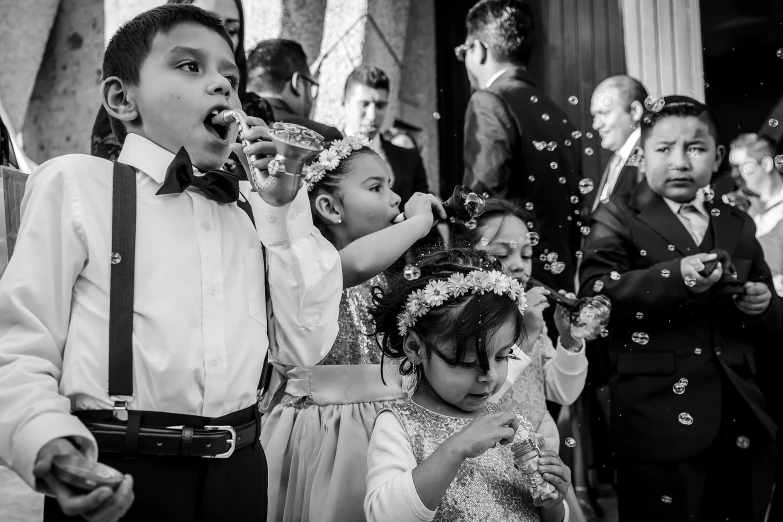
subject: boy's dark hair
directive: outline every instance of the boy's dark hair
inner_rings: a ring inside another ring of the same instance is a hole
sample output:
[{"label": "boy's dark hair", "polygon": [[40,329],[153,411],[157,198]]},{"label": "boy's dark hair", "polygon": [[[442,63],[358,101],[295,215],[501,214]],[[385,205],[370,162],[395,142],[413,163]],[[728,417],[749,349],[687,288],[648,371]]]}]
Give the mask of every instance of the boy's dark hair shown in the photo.
[{"label": "boy's dark hair", "polygon": [[[182,24],[196,24],[213,31],[225,39],[229,46],[232,47],[232,41],[221,20],[214,15],[194,6],[188,5],[163,5],[142,13],[120,27],[111,39],[105,51],[103,62],[103,80],[109,77],[115,76],[132,85],[138,85],[142,66],[148,55],[154,38],[159,34],[166,34],[174,28]],[[123,123],[110,117],[112,130],[119,142],[123,143],[127,133]]]},{"label": "boy's dark hair", "polygon": [[[472,229],[463,225],[457,224],[451,227],[451,233],[456,245],[466,245],[475,246],[482,238],[482,229],[490,218],[497,217],[515,216],[524,222],[530,229],[535,228],[535,217],[533,213],[503,198],[488,198],[485,204],[484,211],[481,216],[476,219],[478,225]],[[490,242],[495,238],[487,238]]]},{"label": "boy's dark hair", "polygon": [[664,97],[664,105],[662,109],[656,112],[646,110],[641,123],[641,137],[642,143],[644,143],[653,127],[661,120],[668,117],[695,117],[703,121],[708,127],[709,132],[715,140],[717,146],[720,142],[718,128],[717,118],[713,111],[703,104],[689,97],[677,95]]},{"label": "boy's dark hair", "polygon": [[468,38],[478,40],[484,44],[497,60],[522,65],[528,65],[535,45],[535,24],[532,10],[529,4],[522,0],[482,0],[470,9],[466,18],[466,25]]},{"label": "boy's dark hair", "polygon": [[344,86],[343,103],[350,88],[354,83],[362,84],[377,90],[383,90],[390,91],[390,81],[384,70],[372,65],[361,65],[353,70],[349,75]]},{"label": "boy's dark hair", "polygon": [[295,73],[309,72],[306,55],[301,45],[297,42],[286,39],[270,39],[260,41],[250,52],[248,56],[248,72],[251,89],[260,92],[273,92],[278,93],[282,92],[286,84]]},{"label": "boy's dark hair", "polygon": [[[522,316],[515,302],[507,296],[489,292],[483,294],[468,293],[458,298],[450,299],[440,306],[432,308],[424,315],[418,318],[416,324],[411,330],[417,332],[422,340],[428,357],[434,352],[448,364],[454,367],[464,365],[465,359],[471,348],[475,348],[479,367],[482,372],[488,372],[490,365],[486,347],[498,330],[509,320],[514,321],[514,339],[518,342],[526,336]],[[421,271],[420,278],[413,280],[406,279],[402,273],[390,274],[386,288],[373,287],[373,304],[369,309],[375,328],[375,335],[384,356],[403,361],[400,368],[403,373],[410,373],[414,368],[405,366],[404,339],[398,331],[397,315],[404,311],[408,297],[411,293],[424,289],[431,280],[447,280],[453,273],[467,274],[476,269],[503,271],[501,263],[485,252],[467,248],[452,248],[447,250],[421,254],[416,258],[416,264]],[[453,347],[453,354],[445,353],[440,347]]]},{"label": "boy's dark hair", "polygon": [[[329,223],[325,220],[317,210],[315,204],[318,196],[322,194],[328,194],[339,199],[343,199],[340,190],[340,183],[350,172],[352,163],[359,158],[365,156],[377,156],[377,153],[372,149],[368,147],[364,147],[352,152],[346,159],[341,159],[337,167],[330,171],[326,171],[322,179],[317,182],[312,190],[308,194],[314,223],[324,237],[332,242],[333,238],[328,228]],[[329,144],[324,144],[327,149]]]}]

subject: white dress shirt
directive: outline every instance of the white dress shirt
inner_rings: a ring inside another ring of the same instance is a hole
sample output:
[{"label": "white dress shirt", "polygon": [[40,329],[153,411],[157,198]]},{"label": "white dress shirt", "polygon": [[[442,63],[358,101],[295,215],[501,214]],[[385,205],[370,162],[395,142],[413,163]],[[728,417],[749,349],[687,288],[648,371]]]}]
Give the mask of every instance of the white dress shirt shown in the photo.
[{"label": "white dress shirt", "polygon": [[[691,236],[696,245],[700,245],[704,238],[704,234],[708,228],[709,224],[709,215],[702,199],[697,198],[688,203],[679,203],[667,198],[663,198],[666,203],[675,215],[680,221]],[[681,212],[681,208],[689,204],[695,208],[698,214],[703,221],[701,228],[701,233],[694,229],[692,222]]]},{"label": "white dress shirt", "polygon": [[753,219],[756,225],[756,238],[761,237],[771,232],[783,218],[783,186],[780,192],[774,197],[762,208],[757,199],[754,199],[748,211],[749,214]]},{"label": "white dress shirt", "polygon": [[[264,283],[265,272],[260,239],[267,248],[271,297],[281,362],[298,365],[314,365],[329,351],[335,338],[342,279],[339,254],[313,226],[307,192],[303,189],[292,204],[281,207],[267,206],[256,193],[249,196],[258,228],[257,234],[246,214],[234,204],[217,203],[192,187],[181,194],[156,195],[174,155],[142,137],[130,133],[118,160],[136,168],[137,218],[133,336],[134,409],[219,417],[254,404],[268,344]],[[76,437],[88,454],[95,455],[95,440],[70,410],[109,409],[114,405],[107,392],[113,163],[87,155],[68,155],[46,162],[30,176],[22,205],[22,220],[15,251],[0,284],[0,457],[32,486],[34,461],[43,444],[60,437]]]},{"label": "white dress shirt", "polygon": [[487,82],[487,83],[484,88],[489,88],[495,81],[507,71],[508,70],[504,68],[495,73]]},{"label": "white dress shirt", "polygon": [[615,160],[617,164],[608,172],[607,179],[600,195],[599,202],[610,197],[618,180],[623,168],[627,162],[640,138],[641,131],[638,127],[631,134],[621,148],[615,152],[615,157],[619,158],[619,161]]}]

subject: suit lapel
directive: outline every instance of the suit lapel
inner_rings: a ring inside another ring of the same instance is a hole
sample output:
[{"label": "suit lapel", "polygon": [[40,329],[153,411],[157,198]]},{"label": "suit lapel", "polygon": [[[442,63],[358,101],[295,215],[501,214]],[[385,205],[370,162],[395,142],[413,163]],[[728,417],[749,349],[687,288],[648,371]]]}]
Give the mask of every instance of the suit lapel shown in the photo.
[{"label": "suit lapel", "polygon": [[[715,236],[715,248],[721,248],[725,250],[732,256],[741,238],[742,218],[737,213],[737,209],[724,204],[717,204],[713,206],[722,212],[718,217],[712,217],[711,220]],[[707,207],[713,207],[711,204]]]},{"label": "suit lapel", "polygon": [[699,249],[684,226],[662,198],[653,192],[645,181],[637,186],[632,195],[632,206],[638,213],[638,219],[675,247],[682,255],[692,255],[699,252]]},{"label": "suit lapel", "polygon": [[592,209],[595,210],[600,202],[602,193],[607,182],[608,178],[613,162],[614,158],[614,153],[605,168],[600,181],[593,203]]}]

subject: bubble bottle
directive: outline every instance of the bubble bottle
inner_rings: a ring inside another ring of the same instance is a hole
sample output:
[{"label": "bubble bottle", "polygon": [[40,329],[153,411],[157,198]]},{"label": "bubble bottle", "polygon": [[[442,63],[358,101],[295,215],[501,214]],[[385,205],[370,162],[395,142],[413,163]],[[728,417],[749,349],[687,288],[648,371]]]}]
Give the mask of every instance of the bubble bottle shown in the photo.
[{"label": "bubble bottle", "polygon": [[523,482],[533,498],[538,499],[545,500],[550,498],[557,499],[559,494],[554,486],[544,480],[541,474],[538,470],[538,459],[540,455],[537,445],[532,439],[528,438],[518,442],[512,443],[511,448],[514,458],[514,466],[523,473]]}]

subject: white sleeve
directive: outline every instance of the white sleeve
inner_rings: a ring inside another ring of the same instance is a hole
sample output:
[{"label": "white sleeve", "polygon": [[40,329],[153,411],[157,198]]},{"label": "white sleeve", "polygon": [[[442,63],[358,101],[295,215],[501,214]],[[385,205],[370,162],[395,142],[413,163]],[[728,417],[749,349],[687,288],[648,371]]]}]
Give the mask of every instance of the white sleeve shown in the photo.
[{"label": "white sleeve", "polygon": [[588,364],[584,342],[580,351],[576,353],[565,349],[558,340],[557,350],[555,351],[548,336],[545,341],[548,345],[545,352],[544,373],[545,377],[546,399],[564,405],[570,405],[574,403],[581,393],[585,385]]},{"label": "white sleeve", "polygon": [[559,453],[560,449],[560,442],[559,431],[555,421],[549,412],[547,411],[544,415],[540,424],[536,431],[537,435],[544,438],[544,445],[543,449],[555,451]]},{"label": "white sleeve", "polygon": [[39,167],[29,178],[22,204],[21,224],[14,253],[0,281],[0,460],[5,461],[30,487],[35,487],[33,469],[39,450],[52,439],[71,437],[90,458],[97,457],[97,448],[93,437],[83,424],[71,414],[71,400],[59,394],[59,383],[62,373],[63,353],[69,329],[71,303],[74,285],[88,259],[87,242],[81,222],[81,205],[75,185],[75,175],[64,171],[61,162],[53,160]]},{"label": "white sleeve", "polygon": [[304,186],[291,204],[276,208],[264,202],[258,194],[252,192],[248,199],[252,206],[259,238],[267,249],[269,285],[275,320],[275,335],[279,351],[275,359],[282,364],[300,366],[312,366],[323,358],[331,348],[337,335],[337,319],[342,289],[342,269],[339,254],[330,242],[324,238],[313,224],[307,191]]},{"label": "white sleeve", "polygon": [[436,511],[431,511],[424,506],[415,488],[412,477],[412,471],[417,465],[407,434],[395,415],[388,411],[382,413],[377,417],[369,445],[367,460],[368,464],[367,490],[364,502],[364,512],[368,522],[407,522],[430,521],[434,518]]}]

